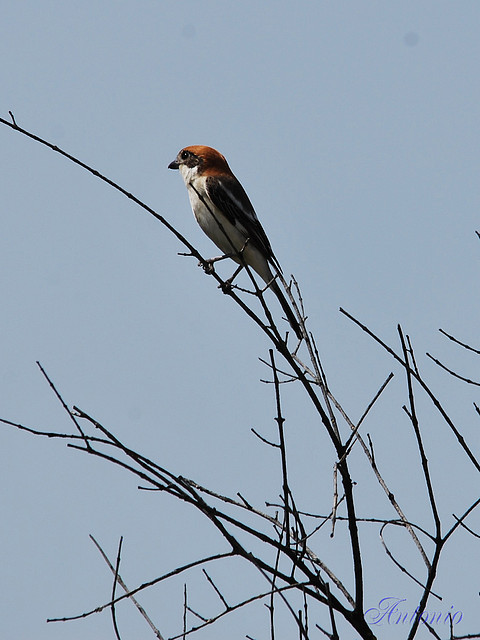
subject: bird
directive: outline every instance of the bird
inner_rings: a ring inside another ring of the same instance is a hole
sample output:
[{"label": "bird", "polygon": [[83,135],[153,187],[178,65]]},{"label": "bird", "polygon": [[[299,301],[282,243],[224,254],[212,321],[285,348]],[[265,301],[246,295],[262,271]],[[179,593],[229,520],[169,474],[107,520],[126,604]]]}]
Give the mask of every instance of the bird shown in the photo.
[{"label": "bird", "polygon": [[248,196],[241,184],[232,172],[224,156],[218,150],[202,145],[194,145],[182,148],[174,160],[168,165],[169,169],[179,170],[187,189],[192,210],[199,225],[204,232],[223,253],[242,266],[246,264],[258,274],[275,294],[288,320],[298,339],[303,339],[299,323],[279,286],[272,270],[277,274],[282,274],[280,265],[274,254],[267,236],[259,220]]}]

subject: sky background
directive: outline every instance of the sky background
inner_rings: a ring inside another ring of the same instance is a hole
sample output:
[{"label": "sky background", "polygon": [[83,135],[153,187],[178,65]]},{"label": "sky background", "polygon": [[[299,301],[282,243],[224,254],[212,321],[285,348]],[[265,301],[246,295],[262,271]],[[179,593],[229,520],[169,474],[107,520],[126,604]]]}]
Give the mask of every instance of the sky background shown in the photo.
[{"label": "sky background", "polygon": [[[220,149],[247,191],[285,272],[297,278],[332,390],[356,420],[390,371],[397,374],[365,425],[385,474],[408,517],[432,528],[410,426],[401,407],[407,400],[402,372],[386,354],[337,310],[343,306],[396,348],[398,322],[412,338],[419,365],[478,455],[478,391],[450,378],[425,357],[427,350],[467,377],[479,379],[478,357],[454,346],[437,331],[440,327],[479,348],[479,173],[480,167],[479,2],[286,1],[80,2],[3,0],[0,30],[0,116],[13,112],[18,123],[94,166],[162,214],[208,257],[219,253],[196,226],[180,176],[166,167],[184,145],[205,144]],[[48,430],[70,431],[69,421],[34,363],[39,359],[69,405],[81,406],[131,446],[179,473],[226,494],[240,492],[260,506],[280,493],[278,459],[250,433],[252,426],[266,436],[275,437],[273,390],[259,381],[268,375],[258,358],[268,356],[267,339],[189,258],[177,256],[183,246],[154,219],[117,192],[58,155],[2,125],[0,187],[0,417]],[[196,557],[226,548],[199,516],[166,496],[138,491],[136,478],[55,442],[38,438],[1,426],[0,638],[47,640],[114,637],[108,612],[80,622],[45,624],[45,618],[79,613],[109,600],[111,575],[87,536],[92,533],[113,557],[120,534],[124,536],[122,575],[131,587]],[[299,390],[288,384],[283,394],[292,482],[304,509],[328,514],[332,499],[332,452],[318,421]],[[431,405],[420,399],[419,410],[442,515],[448,524],[478,496],[478,477]],[[437,589],[444,598],[437,611],[463,611],[459,632],[479,631],[478,545],[461,531],[445,553]],[[384,596],[405,599],[404,611],[413,611],[419,591],[384,558],[375,526],[362,529],[366,569],[366,607],[375,607]],[[183,578],[145,594],[141,600],[166,638],[181,631]],[[259,604],[202,633],[197,638],[269,638],[266,610]],[[359,451],[352,459],[360,515],[393,517]],[[211,572],[232,600],[264,585],[252,569],[233,561]],[[349,550],[340,530],[335,540],[323,539],[319,549],[349,583]],[[210,616],[218,605],[198,570],[188,577],[190,603]],[[153,637],[129,603],[118,612],[123,637]],[[422,568],[405,536],[390,534],[396,554],[422,578]],[[380,638],[403,638],[406,630],[386,625],[375,630]],[[293,636],[287,616],[279,639]],[[480,517],[474,513],[468,523],[479,531]]]}]

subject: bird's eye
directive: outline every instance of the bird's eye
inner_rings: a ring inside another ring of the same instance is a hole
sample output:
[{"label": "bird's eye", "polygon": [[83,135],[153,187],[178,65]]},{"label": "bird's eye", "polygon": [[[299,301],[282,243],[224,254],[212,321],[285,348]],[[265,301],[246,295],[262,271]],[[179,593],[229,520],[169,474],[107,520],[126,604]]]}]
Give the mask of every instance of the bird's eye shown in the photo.
[{"label": "bird's eye", "polygon": [[188,151],[184,150],[181,153],[181,158],[182,160],[186,160],[189,156],[190,155]]}]

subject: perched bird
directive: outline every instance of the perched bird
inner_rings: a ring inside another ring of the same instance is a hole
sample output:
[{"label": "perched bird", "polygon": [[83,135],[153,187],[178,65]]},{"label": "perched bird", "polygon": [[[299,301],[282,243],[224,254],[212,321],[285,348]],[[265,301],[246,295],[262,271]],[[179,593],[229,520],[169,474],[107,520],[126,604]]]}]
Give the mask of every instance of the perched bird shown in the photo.
[{"label": "perched bird", "polygon": [[188,191],[190,202],[195,218],[202,229],[224,254],[228,255],[240,265],[245,264],[252,268],[269,286],[276,295],[291,326],[298,338],[302,338],[301,330],[291,308],[273,275],[272,269],[281,274],[281,268],[273,253],[270,243],[250,201],[244,189],[232,172],[224,156],[216,150],[207,146],[196,145],[183,148],[178,154],[175,160],[167,166],[171,169],[179,169]]}]

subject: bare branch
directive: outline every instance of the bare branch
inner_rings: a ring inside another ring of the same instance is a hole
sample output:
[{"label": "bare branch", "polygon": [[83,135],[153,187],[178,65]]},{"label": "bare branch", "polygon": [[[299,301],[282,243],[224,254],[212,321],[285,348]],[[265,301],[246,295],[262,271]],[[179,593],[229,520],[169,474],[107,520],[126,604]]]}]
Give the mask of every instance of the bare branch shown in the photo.
[{"label": "bare branch", "polygon": [[470,528],[465,525],[455,514],[452,514],[455,519],[460,523],[460,525],[472,535],[477,538],[480,539],[480,534],[478,533],[477,533]]},{"label": "bare branch", "polygon": [[102,438],[90,436],[84,436],[76,434],[71,434],[54,432],[44,431],[23,425],[0,417],[0,423],[2,423],[14,427],[19,430],[24,431],[33,435],[44,436],[42,437],[75,440],[80,440],[84,441],[86,439],[92,442],[107,444],[111,444],[110,442]]},{"label": "bare branch", "polygon": [[[147,622],[154,633],[159,640],[164,640],[164,639],[159,630],[155,626],[147,614],[144,609],[136,599],[129,591],[127,586],[117,571],[117,575],[116,580],[118,583],[124,590],[137,609]],[[115,573],[115,569],[102,548],[95,538],[90,533],[89,537],[95,545],[106,563],[114,575]],[[112,596],[112,607],[114,604],[115,597]]]},{"label": "bare branch", "polygon": [[213,588],[222,602],[225,607],[225,609],[229,610],[230,608],[224,597],[204,568],[202,568],[202,572],[203,572],[206,578]]},{"label": "bare branch", "polygon": [[188,585],[184,584],[184,598],[183,619],[183,631],[182,636],[183,640],[186,636],[187,630],[187,611],[188,607],[187,592],[187,586]]},{"label": "bare branch", "polygon": [[466,383],[471,385],[480,386],[480,382],[477,382],[463,376],[455,372],[442,363],[441,361],[434,357],[429,353],[427,351],[426,356],[428,357],[438,366],[454,377]]},{"label": "bare branch", "polygon": [[344,456],[348,455],[348,454],[351,449],[350,445],[355,437],[358,430],[366,417],[388,384],[395,375],[391,372],[381,386],[373,398],[370,402],[354,428],[352,433],[348,439],[344,446],[345,450]]},{"label": "bare branch", "polygon": [[273,349],[269,349],[269,355],[274,379],[276,407],[277,414],[275,420],[277,422],[279,437],[279,444],[281,456],[282,476],[282,480],[284,507],[284,527],[286,538],[286,545],[290,546],[290,514],[289,497],[290,491],[288,483],[287,468],[286,452],[284,432],[284,418],[282,417],[279,384],[275,363]]},{"label": "bare branch", "polygon": [[[379,534],[381,541],[383,547],[387,555],[392,561],[400,570],[403,573],[409,577],[413,581],[423,589],[425,585],[419,580],[400,563],[394,556],[388,547],[385,541],[384,537],[383,532],[386,527],[392,523],[386,522],[381,528]],[[432,592],[432,594],[440,600],[441,600],[441,597]]]},{"label": "bare branch", "polygon": [[[335,618],[335,612],[329,601],[329,605],[330,619],[332,630],[331,636],[331,640],[340,640],[337,629]],[[327,582],[326,589],[327,587],[328,597],[330,601],[330,592],[329,585]]]},{"label": "bare branch", "polygon": [[[228,552],[205,557],[191,562],[176,568],[150,581],[144,583],[138,587],[121,596],[116,597],[115,604],[117,604],[121,601],[131,597],[141,591],[166,580],[176,575],[179,575],[195,567],[203,565],[213,561],[234,556],[234,552]],[[46,622],[62,622],[76,620],[88,617],[94,614],[99,613],[111,606],[112,602],[108,602],[84,613],[66,617],[58,618],[49,618]]]},{"label": "bare branch", "polygon": [[116,563],[114,572],[114,576],[112,588],[111,603],[111,609],[112,621],[116,638],[117,640],[121,640],[121,639],[117,623],[115,605],[115,595],[121,556],[121,551],[123,540],[123,536],[121,536],[119,542]]},{"label": "bare branch", "polygon": [[251,428],[252,433],[260,440],[265,444],[275,448],[280,448],[280,444],[272,442],[268,440],[262,436],[253,428]]},{"label": "bare branch", "polygon": [[[387,485],[379,470],[375,460],[372,441],[369,434],[366,435],[370,446],[368,446],[357,431],[356,437],[362,448],[369,462],[377,480],[391,504],[403,522],[422,557],[425,564],[429,566],[429,561],[424,549],[413,528],[403,512],[394,495]],[[331,397],[337,409],[342,415],[347,423],[354,432],[355,426],[341,406],[332,395]]]},{"label": "bare branch", "polygon": [[[417,442],[418,449],[420,454],[422,468],[426,484],[433,517],[435,524],[436,540],[440,540],[441,536],[441,524],[434,494],[432,482],[428,466],[428,462],[425,451],[416,412],[412,381],[411,369],[407,365],[406,370],[408,392],[410,407],[410,412],[409,414]],[[404,335],[399,324],[398,329],[404,357],[406,363],[408,363],[408,355]],[[410,354],[413,360],[413,350],[410,344]],[[414,364],[415,369],[418,377],[418,367]]]},{"label": "bare branch", "polygon": [[36,362],[36,363],[42,374],[49,384],[55,395],[68,415],[75,425],[85,443],[88,450],[90,448],[90,444],[76,418],[65,402],[50,378],[49,377],[39,361]]},{"label": "bare branch", "polygon": [[448,333],[442,329],[439,329],[439,333],[440,332],[450,340],[462,347],[475,353],[480,356],[480,350],[473,347],[459,340],[452,335]]},{"label": "bare branch", "polygon": [[[270,596],[271,590],[255,595],[236,604],[231,606],[228,610],[224,610],[218,614],[206,620],[200,624],[192,627],[188,630],[178,635],[173,636],[168,640],[179,640],[179,639],[196,632],[216,622],[223,617],[230,613],[246,606],[254,602]],[[278,593],[300,587],[302,583],[295,583],[297,584],[288,585],[276,589],[275,592]]]},{"label": "bare branch", "polygon": [[450,538],[458,527],[463,524],[463,522],[480,504],[480,497],[469,506],[465,511],[460,518],[455,517],[456,521],[454,525],[448,530],[443,539],[443,544]]},{"label": "bare branch", "polygon": [[[476,458],[462,435],[452,421],[439,401],[425,382],[415,371],[411,371],[412,376],[415,378],[429,397],[436,408],[442,416],[444,420],[455,435],[458,442],[476,469],[480,472],[480,463]],[[379,344],[398,362],[406,369],[409,365],[390,347],[363,324],[343,309],[340,307],[340,312],[346,316]]]}]

